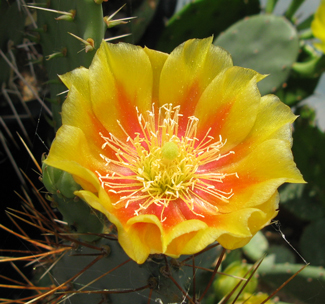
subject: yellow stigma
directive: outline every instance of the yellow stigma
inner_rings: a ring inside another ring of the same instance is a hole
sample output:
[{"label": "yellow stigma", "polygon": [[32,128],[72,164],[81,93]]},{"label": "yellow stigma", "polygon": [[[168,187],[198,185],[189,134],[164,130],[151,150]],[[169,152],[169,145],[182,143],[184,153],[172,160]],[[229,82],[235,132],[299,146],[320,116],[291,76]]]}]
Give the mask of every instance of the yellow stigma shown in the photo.
[{"label": "yellow stigma", "polygon": [[[204,165],[214,162],[233,153],[232,151],[221,155],[220,150],[225,144],[221,137],[216,141],[209,134],[211,127],[202,140],[196,139],[198,120],[195,116],[189,117],[185,133],[179,137],[178,123],[179,117],[183,115],[179,113],[180,106],[174,107],[169,104],[162,106],[159,110],[157,124],[154,109],[148,112],[147,120],[138,111],[138,120],[142,133],[136,133],[133,139],[124,129],[122,125],[118,123],[128,138],[125,142],[110,134],[109,138],[100,134],[104,141],[102,148],[104,153],[100,155],[106,162],[108,173],[104,176],[97,172],[98,176],[103,188],[112,193],[119,195],[119,199],[113,204],[118,208],[123,207],[127,208],[131,205],[136,204],[133,212],[137,215],[152,205],[162,206],[161,221],[165,220],[162,214],[171,202],[181,199],[195,215],[202,216],[194,211],[195,204],[204,205],[211,211],[217,214],[218,210],[215,201],[221,200],[227,202],[233,194],[232,190],[225,192],[217,189],[214,183],[222,183],[224,178],[229,175],[238,175],[234,173],[229,174],[204,171]],[[111,149],[115,151],[116,159],[111,159],[105,156],[105,149]],[[212,198],[213,202],[207,201],[206,197]],[[197,195],[198,191],[205,195]]]}]

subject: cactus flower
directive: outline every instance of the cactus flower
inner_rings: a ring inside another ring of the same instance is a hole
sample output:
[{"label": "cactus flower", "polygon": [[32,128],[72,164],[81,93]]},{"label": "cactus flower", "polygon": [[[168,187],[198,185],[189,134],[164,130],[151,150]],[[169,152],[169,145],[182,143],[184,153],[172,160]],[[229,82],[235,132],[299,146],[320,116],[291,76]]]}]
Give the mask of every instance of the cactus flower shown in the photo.
[{"label": "cactus flower", "polygon": [[277,188],[285,182],[302,183],[303,179],[293,160],[291,126],[296,117],[275,95],[261,96],[256,83],[265,77],[252,70],[234,66],[230,55],[223,49],[211,44],[212,38],[200,40],[196,39],[187,41],[168,54],[124,43],[116,44],[102,43],[88,69],[81,67],[60,77],[70,91],[62,109],[62,126],[58,131],[45,163],[70,173],[82,188],[74,193],[103,214],[117,227],[119,242],[129,256],[138,263],[143,263],[150,254],[162,253],[172,257],[197,253],[216,240],[227,249],[234,249],[246,245],[255,233],[268,224],[277,215],[279,198]]},{"label": "cactus flower", "polygon": [[325,0],[321,0],[321,3],[318,8],[315,14],[313,22],[312,21],[311,27],[314,37],[319,39],[321,41],[318,43],[314,43],[315,47],[319,50],[325,53]]},{"label": "cactus flower", "polygon": [[[213,283],[214,293],[218,300],[222,299],[232,292],[233,290],[240,282],[238,278],[248,278],[252,273],[252,268],[250,271],[250,266],[238,260],[231,263],[227,268],[223,270],[223,273],[228,275],[222,275],[217,277]],[[247,293],[251,294],[255,292],[258,284],[257,276],[252,276],[244,288],[243,284],[242,285],[243,291],[240,287],[237,291],[241,290],[239,297],[239,299]],[[227,303],[233,303],[235,298],[237,298],[238,292],[234,292],[229,298]]]},{"label": "cactus flower", "polygon": [[255,295],[248,293],[244,293],[240,300],[233,303],[236,304],[244,304],[242,303],[249,304],[258,304],[262,303],[269,304],[275,304],[275,302],[271,300],[267,300],[265,303],[265,301],[268,297],[268,295],[264,293],[259,293]]}]

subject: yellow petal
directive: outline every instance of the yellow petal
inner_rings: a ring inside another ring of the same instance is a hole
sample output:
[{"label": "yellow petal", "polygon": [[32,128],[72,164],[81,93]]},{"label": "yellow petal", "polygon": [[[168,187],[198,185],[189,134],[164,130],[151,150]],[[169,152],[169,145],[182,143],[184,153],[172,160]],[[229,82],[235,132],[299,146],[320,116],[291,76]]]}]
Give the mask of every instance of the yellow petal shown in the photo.
[{"label": "yellow petal", "polygon": [[291,142],[292,138],[291,131],[290,133],[286,132],[281,137],[277,132],[285,126],[290,128],[290,124],[294,122],[297,116],[293,114],[291,109],[286,105],[280,101],[278,97],[274,95],[266,95],[261,98],[260,106],[258,112],[257,118],[249,136],[250,142],[259,143],[270,137],[288,141]]},{"label": "yellow petal", "polygon": [[73,71],[60,76],[60,78],[69,89],[69,92],[67,98],[63,104],[62,109],[62,123],[65,125],[69,125],[77,127],[82,130],[85,136],[88,140],[90,150],[99,155],[102,151],[101,147],[104,142],[100,134],[100,132],[104,136],[108,136],[108,132],[98,119],[94,113],[92,107],[89,85],[89,70],[82,67],[74,70]]},{"label": "yellow petal", "polygon": [[319,50],[324,53],[325,53],[325,43],[314,43],[314,46]]},{"label": "yellow petal", "polygon": [[260,80],[265,77],[254,71],[238,67],[230,67],[213,80],[201,96],[194,114],[200,121],[198,133],[202,136],[211,126],[212,130],[209,134],[217,139],[221,135],[223,139],[227,141],[225,150],[230,149],[235,146],[243,140],[251,130],[254,124],[258,110],[261,96],[256,84]]},{"label": "yellow petal", "polygon": [[[261,98],[256,119],[248,135],[235,147],[230,149],[235,153],[222,161],[225,162],[230,161],[234,163],[245,157],[261,143],[269,139],[278,139],[286,142],[291,146],[292,144],[292,129],[291,125],[297,117],[292,113],[291,109],[280,101],[276,95],[266,95]],[[225,154],[228,150],[224,148],[223,151]]]},{"label": "yellow petal", "polygon": [[171,53],[165,63],[161,73],[161,79],[159,95],[159,99],[160,105],[171,103],[174,105],[180,105],[185,118],[192,115],[199,97],[211,81],[220,73],[225,69],[233,65],[230,55],[224,50],[211,44],[212,37],[200,40],[196,39],[189,40],[178,47]]},{"label": "yellow petal", "polygon": [[72,126],[64,125],[58,130],[55,139],[52,144],[50,152],[44,163],[67,172],[71,174],[75,177],[77,177],[77,182],[85,189],[95,192],[97,192],[100,185],[97,177],[95,171],[102,167],[104,165],[102,160],[96,152],[89,149],[87,139],[82,131],[78,128]]},{"label": "yellow petal", "polygon": [[83,93],[88,96],[89,96],[89,70],[83,67],[79,67],[68,73],[58,76],[68,89],[70,89],[72,85],[77,85],[78,89]]},{"label": "yellow petal", "polygon": [[146,113],[151,107],[152,89],[153,79],[151,63],[145,51],[140,47],[134,46],[130,44],[121,43],[117,45],[109,44],[103,41],[95,56],[89,69],[90,85],[92,107],[96,116],[108,131],[119,137],[125,136],[123,132],[117,123],[117,119],[129,133],[130,132],[138,129],[136,106],[141,113]]},{"label": "yellow petal", "polygon": [[[103,189],[103,188],[99,187],[98,191],[99,192],[95,194],[92,192],[87,190],[83,190],[75,191],[75,195],[81,198],[85,201],[93,208],[101,212],[107,216],[108,218],[112,215],[108,212],[112,210],[111,203],[107,194]],[[117,220],[115,225],[119,226],[119,222]]]},{"label": "yellow petal", "polygon": [[220,231],[213,229],[209,227],[203,222],[199,225],[203,227],[197,231],[193,231],[189,233],[185,233],[174,239],[169,245],[167,249],[166,254],[173,254],[177,256],[184,254],[188,255],[197,253],[204,249],[209,245],[216,241],[220,235]]},{"label": "yellow petal", "polygon": [[80,92],[80,88],[76,88],[73,84],[70,88],[67,100],[64,103],[62,107],[62,119],[63,125],[68,125],[76,127],[80,129],[84,134],[87,139],[89,147],[93,154],[99,155],[102,151],[101,147],[104,142],[100,134],[101,132],[104,136],[108,136],[108,133],[104,126],[102,125],[93,112],[90,101],[90,96],[83,94],[84,92]]},{"label": "yellow petal", "polygon": [[277,211],[279,198],[277,191],[270,199],[265,202],[263,206],[258,209],[251,208],[239,210],[235,212],[222,216],[222,224],[217,228],[225,230],[224,232],[218,239],[218,241],[223,247],[231,250],[245,246],[251,239],[255,234],[258,231],[270,223],[271,220],[277,215]]},{"label": "yellow petal", "polygon": [[[165,251],[172,253],[175,255],[187,254],[183,250],[191,239],[197,234],[197,232],[208,228],[206,224],[202,221],[198,220],[187,220],[175,226],[164,238],[164,242],[167,247],[164,247]],[[209,243],[211,243],[211,239]],[[168,245],[168,250],[167,248]]]},{"label": "yellow petal", "polygon": [[161,224],[156,216],[152,215],[147,215],[141,216],[141,214],[139,219],[133,218],[130,223],[128,223],[130,227],[126,231],[125,227],[119,229],[118,235],[119,241],[121,245],[128,255],[138,263],[143,263],[147,259],[149,254],[159,253],[163,252],[161,244],[161,231],[159,228]]},{"label": "yellow petal", "polygon": [[[154,244],[158,242],[158,247],[160,243],[160,237],[156,237],[161,235],[157,232],[154,239],[152,236],[157,231],[159,223],[158,219],[153,216],[146,216],[146,219],[140,222],[141,227],[135,223],[135,227],[132,227],[125,231],[125,229],[117,217],[111,212],[113,208],[112,207],[106,192],[101,187],[99,190],[99,197],[89,191],[76,191],[75,194],[84,200],[93,208],[105,214],[110,221],[115,225],[118,231],[118,241],[128,256],[138,263],[141,264],[145,262],[149,255],[149,254],[161,252],[161,248],[158,252],[153,251]],[[148,238],[151,241],[147,241]]]},{"label": "yellow petal", "polygon": [[229,172],[236,172],[240,178],[225,179],[222,185],[225,189],[233,189],[234,194],[231,198],[229,203],[218,206],[222,212],[231,212],[243,208],[256,207],[262,204],[270,198],[279,186],[286,182],[297,183],[304,183],[302,176],[294,163],[291,151],[290,146],[287,142],[280,140],[272,139],[264,142],[254,149],[248,156],[238,163],[230,164],[227,168],[223,168],[222,171]]},{"label": "yellow petal", "polygon": [[169,55],[168,54],[149,49],[145,47],[144,50],[148,56],[151,63],[152,68],[153,72],[153,82],[152,101],[158,105],[159,103],[159,89],[160,83],[161,71]]},{"label": "yellow petal", "polygon": [[311,28],[314,36],[320,40],[321,40],[321,43],[315,43],[314,45],[320,50],[324,52],[325,48],[325,1],[322,1],[315,14],[314,19],[311,25]]},{"label": "yellow petal", "polygon": [[[265,141],[261,144],[244,159],[238,163],[228,166],[242,176],[253,177],[259,178],[261,180],[271,180],[275,178],[282,178],[291,183],[299,183],[304,182],[301,174],[294,163],[290,144],[286,141],[272,139]],[[239,180],[242,178],[239,176]]]}]

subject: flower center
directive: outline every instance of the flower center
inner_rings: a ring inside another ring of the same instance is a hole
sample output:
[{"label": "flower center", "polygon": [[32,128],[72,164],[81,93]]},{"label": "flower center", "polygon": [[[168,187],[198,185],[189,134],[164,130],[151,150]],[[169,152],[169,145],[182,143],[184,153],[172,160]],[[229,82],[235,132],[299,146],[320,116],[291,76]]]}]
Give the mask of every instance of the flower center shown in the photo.
[{"label": "flower center", "polygon": [[107,165],[108,173],[104,176],[97,172],[101,185],[109,192],[118,195],[119,199],[113,204],[118,208],[123,207],[127,208],[131,205],[136,204],[134,214],[138,214],[152,205],[162,206],[161,221],[166,220],[163,216],[164,210],[174,201],[181,199],[194,214],[203,217],[205,216],[195,211],[195,205],[205,206],[210,212],[217,213],[218,211],[215,201],[221,200],[227,202],[233,194],[232,190],[225,192],[218,189],[215,183],[222,183],[225,176],[234,175],[238,177],[236,173],[220,173],[209,170],[204,170],[204,166],[234,153],[233,150],[223,155],[219,152],[225,143],[220,136],[218,142],[210,135],[211,127],[207,132],[205,136],[200,140],[196,137],[197,133],[198,119],[193,116],[188,118],[187,128],[183,136],[179,136],[178,123],[180,106],[174,107],[169,103],[159,108],[158,118],[153,111],[148,111],[148,116],[145,120],[138,110],[138,121],[142,133],[136,133],[133,139],[117,121],[127,137],[125,142],[119,139],[110,133],[110,137],[105,137],[100,133],[104,141],[102,147],[104,151],[108,148],[115,151],[116,159],[114,160],[101,154]]}]

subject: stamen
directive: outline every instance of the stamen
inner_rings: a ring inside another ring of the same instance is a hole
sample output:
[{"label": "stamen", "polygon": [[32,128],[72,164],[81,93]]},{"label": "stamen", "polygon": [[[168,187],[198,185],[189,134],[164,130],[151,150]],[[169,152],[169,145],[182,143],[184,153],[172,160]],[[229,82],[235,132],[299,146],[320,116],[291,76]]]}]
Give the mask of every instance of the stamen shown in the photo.
[{"label": "stamen", "polygon": [[[134,215],[144,214],[153,204],[161,208],[160,221],[164,222],[167,218],[163,215],[167,208],[181,199],[193,214],[200,217],[205,215],[195,211],[205,209],[216,214],[219,212],[218,201],[228,203],[233,194],[233,190],[225,191],[218,189],[218,184],[223,182],[227,177],[233,175],[238,178],[238,173],[219,173],[204,169],[204,165],[212,163],[217,164],[218,160],[235,153],[231,151],[220,153],[226,142],[220,135],[217,141],[210,135],[211,127],[200,141],[197,137],[199,119],[193,116],[189,117],[185,133],[181,138],[178,134],[180,111],[180,106],[174,106],[170,104],[166,104],[159,108],[157,121],[154,104],[148,113],[146,118],[136,109],[140,132],[135,132],[133,137],[129,135],[120,122],[116,121],[126,136],[125,142],[111,134],[107,137],[99,133],[104,142],[101,147],[103,151],[100,156],[106,164],[103,170],[104,174],[96,171],[101,185],[106,191],[120,197],[112,204],[117,208],[134,208]],[[116,159],[109,158],[104,153],[109,149],[114,152]]]}]

